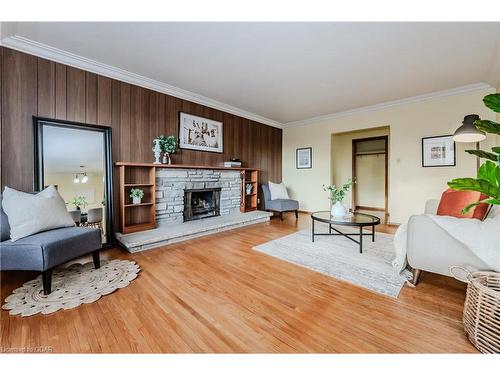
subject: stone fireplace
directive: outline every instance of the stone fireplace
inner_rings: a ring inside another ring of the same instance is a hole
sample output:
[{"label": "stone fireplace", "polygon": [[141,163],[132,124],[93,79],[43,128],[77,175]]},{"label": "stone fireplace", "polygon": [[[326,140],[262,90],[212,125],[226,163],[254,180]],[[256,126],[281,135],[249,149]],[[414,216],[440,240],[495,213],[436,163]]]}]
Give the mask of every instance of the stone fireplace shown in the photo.
[{"label": "stone fireplace", "polygon": [[218,214],[210,216],[221,216],[235,213],[240,211],[241,197],[241,177],[239,171],[231,170],[195,169],[179,169],[157,168],[156,173],[156,217],[157,221],[160,225],[164,223],[181,223],[186,221],[186,205],[189,203],[186,198],[186,192],[196,192],[205,195],[202,191],[209,190],[214,190],[218,191]]},{"label": "stone fireplace", "polygon": [[220,198],[221,188],[205,188],[203,189],[188,189],[184,190],[184,222],[194,220],[206,218],[220,215]]}]

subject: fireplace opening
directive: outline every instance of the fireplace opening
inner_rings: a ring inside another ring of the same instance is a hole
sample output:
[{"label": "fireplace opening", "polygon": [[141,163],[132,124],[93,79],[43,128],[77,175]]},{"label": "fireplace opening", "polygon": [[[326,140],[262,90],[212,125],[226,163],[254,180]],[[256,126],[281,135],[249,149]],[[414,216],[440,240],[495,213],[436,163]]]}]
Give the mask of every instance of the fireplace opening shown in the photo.
[{"label": "fireplace opening", "polygon": [[184,190],[184,222],[194,220],[221,215],[220,214],[220,198],[221,188],[208,188],[204,189],[188,189]]}]

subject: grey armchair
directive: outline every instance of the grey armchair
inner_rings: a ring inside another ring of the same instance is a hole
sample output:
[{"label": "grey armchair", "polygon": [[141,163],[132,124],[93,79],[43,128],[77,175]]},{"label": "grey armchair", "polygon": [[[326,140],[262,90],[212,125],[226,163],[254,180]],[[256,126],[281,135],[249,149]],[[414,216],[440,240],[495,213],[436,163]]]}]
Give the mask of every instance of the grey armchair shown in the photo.
[{"label": "grey armchair", "polygon": [[96,228],[74,227],[61,228],[38,233],[18,240],[14,242],[10,241],[10,228],[7,217],[0,205],[0,226],[1,230],[0,247],[0,271],[13,270],[38,271],[42,272],[43,290],[45,295],[51,294],[51,278],[53,269],[57,266],[81,256],[92,253],[94,265],[96,269],[100,267],[99,252],[102,246],[100,230]]},{"label": "grey armchair", "polygon": [[298,218],[298,213],[299,205],[298,201],[290,199],[276,199],[272,200],[271,195],[268,184],[263,184],[262,189],[264,197],[264,207],[266,211],[272,211],[278,213],[281,220],[283,220],[283,212],[295,212],[295,217]]}]

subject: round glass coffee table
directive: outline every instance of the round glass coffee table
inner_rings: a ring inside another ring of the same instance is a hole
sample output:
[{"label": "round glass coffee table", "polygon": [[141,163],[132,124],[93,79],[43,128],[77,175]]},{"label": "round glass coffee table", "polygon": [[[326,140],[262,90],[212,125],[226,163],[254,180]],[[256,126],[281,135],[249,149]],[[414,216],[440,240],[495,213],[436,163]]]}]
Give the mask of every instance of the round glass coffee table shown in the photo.
[{"label": "round glass coffee table", "polygon": [[[367,214],[353,212],[344,217],[333,217],[329,211],[319,211],[311,214],[312,222],[312,242],[314,242],[315,236],[322,235],[341,235],[360,245],[359,246],[360,253],[362,253],[363,245],[363,236],[368,235],[372,236],[372,242],[375,242],[375,225],[380,224],[380,219],[375,216]],[[327,223],[329,228],[328,233],[315,233],[315,222],[317,221]],[[352,227],[358,227],[360,232],[354,233],[345,233],[333,226],[334,225],[338,225]],[[371,227],[372,231],[369,233],[363,233],[363,227]],[[352,238],[359,236],[359,240]]]}]

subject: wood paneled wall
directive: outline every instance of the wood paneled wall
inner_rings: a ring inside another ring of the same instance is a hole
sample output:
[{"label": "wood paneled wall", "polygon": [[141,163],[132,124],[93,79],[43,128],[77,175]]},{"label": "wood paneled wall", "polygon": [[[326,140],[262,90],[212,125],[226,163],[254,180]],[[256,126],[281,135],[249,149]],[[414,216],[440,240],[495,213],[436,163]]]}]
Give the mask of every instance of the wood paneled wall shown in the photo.
[{"label": "wood paneled wall", "polygon": [[[33,189],[33,137],[32,116],[36,115],[51,118],[111,126],[113,133],[113,161],[152,162],[152,139],[161,134],[178,136],[179,111],[209,118],[223,122],[224,154],[186,150],[181,150],[172,157],[175,164],[218,165],[232,157],[239,157],[246,166],[259,169],[261,182],[281,181],[281,170],[282,130],[171,96],[88,72],[0,46],[1,80],[0,84],[1,138],[1,185],[27,191]],[[115,188],[115,208],[117,195]]]}]

